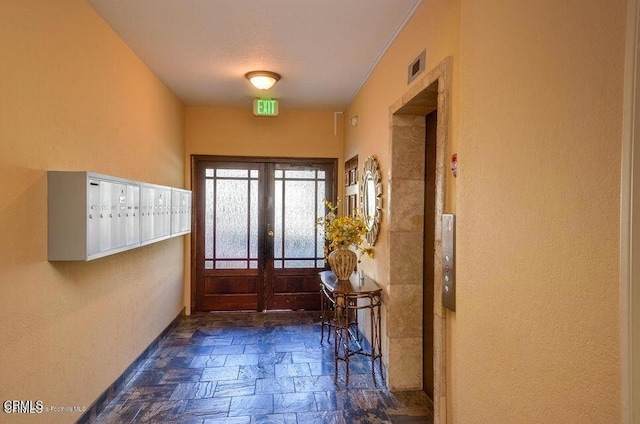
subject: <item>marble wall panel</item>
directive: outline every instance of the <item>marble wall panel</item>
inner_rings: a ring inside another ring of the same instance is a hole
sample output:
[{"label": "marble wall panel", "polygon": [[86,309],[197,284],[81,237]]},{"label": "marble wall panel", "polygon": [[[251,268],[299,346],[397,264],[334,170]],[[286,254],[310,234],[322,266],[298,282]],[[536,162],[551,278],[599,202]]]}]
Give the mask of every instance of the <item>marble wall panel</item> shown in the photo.
[{"label": "marble wall panel", "polygon": [[394,124],[392,128],[393,147],[391,153],[392,167],[391,179],[408,179],[423,180],[425,171],[425,120],[424,116],[420,117],[408,116],[398,116],[394,118]]},{"label": "marble wall panel", "polygon": [[392,179],[392,189],[389,195],[389,229],[391,232],[396,231],[405,231],[422,233],[424,221],[424,190],[424,180],[398,180]]},{"label": "marble wall panel", "polygon": [[423,293],[422,289],[422,285],[395,285],[390,287],[388,299],[388,304],[389,310],[395,311],[387,319],[389,337],[394,338],[403,338],[412,337],[421,338],[423,334],[422,327],[422,297]]},{"label": "marble wall panel", "polygon": [[423,285],[423,264],[424,260],[422,231],[395,231],[390,233],[390,259],[391,273],[392,277],[389,282],[391,286],[412,284],[417,285]]},{"label": "marble wall panel", "polygon": [[391,391],[414,390],[418,390],[422,388],[422,338],[418,337],[416,338],[391,338],[389,347],[388,387]]}]

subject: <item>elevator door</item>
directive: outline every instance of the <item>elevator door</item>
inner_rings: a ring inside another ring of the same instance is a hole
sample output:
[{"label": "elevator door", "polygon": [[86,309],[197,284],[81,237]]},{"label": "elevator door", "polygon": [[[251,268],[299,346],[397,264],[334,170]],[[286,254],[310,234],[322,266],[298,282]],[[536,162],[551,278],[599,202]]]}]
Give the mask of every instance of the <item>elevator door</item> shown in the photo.
[{"label": "elevator door", "polygon": [[431,399],[433,399],[434,381],[434,350],[433,346],[434,336],[434,263],[435,237],[435,219],[436,213],[435,209],[436,189],[436,145],[437,123],[437,109],[426,116],[425,149],[425,181],[424,204],[424,232],[423,249],[424,253],[423,272],[423,389]]}]

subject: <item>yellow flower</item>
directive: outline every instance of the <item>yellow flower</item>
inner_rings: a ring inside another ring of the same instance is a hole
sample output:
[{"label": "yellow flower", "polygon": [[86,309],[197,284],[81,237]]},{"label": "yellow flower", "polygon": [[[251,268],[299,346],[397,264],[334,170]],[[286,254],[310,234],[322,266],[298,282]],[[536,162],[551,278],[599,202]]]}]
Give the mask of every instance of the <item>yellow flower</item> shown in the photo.
[{"label": "yellow flower", "polygon": [[369,246],[364,248],[361,250],[362,255],[366,255],[373,259],[374,255],[374,251],[373,247]]},{"label": "yellow flower", "polygon": [[363,237],[367,231],[364,219],[357,213],[351,216],[338,216],[339,201],[334,205],[325,199],[324,202],[328,210],[325,216],[317,220],[317,225],[324,229],[324,236],[328,243],[325,247],[325,258],[329,251],[335,250],[339,246],[354,246],[356,250],[361,250],[363,254],[373,257],[373,247],[369,246],[364,247],[360,246],[364,243]]}]

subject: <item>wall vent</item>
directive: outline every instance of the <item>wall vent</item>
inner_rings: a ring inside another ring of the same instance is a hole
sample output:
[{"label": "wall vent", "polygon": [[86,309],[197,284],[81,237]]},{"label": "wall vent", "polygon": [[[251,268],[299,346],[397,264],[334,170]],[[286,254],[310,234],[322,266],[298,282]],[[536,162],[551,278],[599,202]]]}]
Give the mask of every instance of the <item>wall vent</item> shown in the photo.
[{"label": "wall vent", "polygon": [[420,54],[408,67],[408,77],[407,84],[409,84],[421,73],[425,70],[426,58],[426,48]]}]

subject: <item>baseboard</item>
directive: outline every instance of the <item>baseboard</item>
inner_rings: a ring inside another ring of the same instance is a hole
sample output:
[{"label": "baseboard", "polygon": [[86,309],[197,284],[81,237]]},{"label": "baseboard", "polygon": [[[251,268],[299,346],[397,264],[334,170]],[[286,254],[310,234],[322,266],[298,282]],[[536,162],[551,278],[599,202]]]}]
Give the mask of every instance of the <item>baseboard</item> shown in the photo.
[{"label": "baseboard", "polygon": [[177,324],[180,318],[185,315],[185,308],[183,308],[177,316],[172,321],[125,370],[92,404],[82,416],[76,422],[76,424],[88,424],[94,421],[97,417],[111,401],[115,398],[130,379],[138,370],[142,363],[148,359],[152,353],[156,350],[160,343],[166,336]]}]

